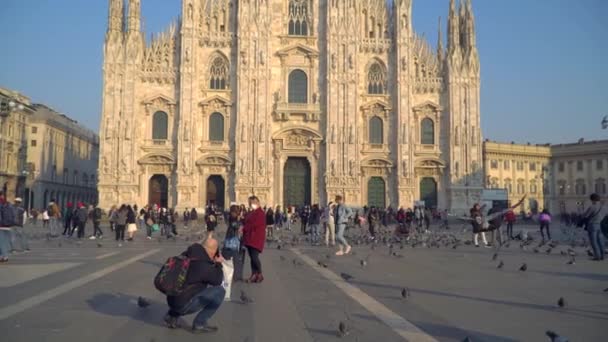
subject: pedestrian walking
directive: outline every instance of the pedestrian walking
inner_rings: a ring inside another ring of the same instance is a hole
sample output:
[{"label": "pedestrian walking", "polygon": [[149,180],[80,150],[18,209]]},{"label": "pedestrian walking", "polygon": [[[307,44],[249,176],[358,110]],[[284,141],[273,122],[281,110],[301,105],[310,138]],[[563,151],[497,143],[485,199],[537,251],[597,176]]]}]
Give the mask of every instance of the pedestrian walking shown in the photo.
[{"label": "pedestrian walking", "polygon": [[551,241],[550,225],[552,217],[551,216],[548,210],[545,207],[539,216],[540,229],[540,233],[541,233],[543,244],[545,241],[545,236],[543,230],[546,230],[548,240]]},{"label": "pedestrian walking", "polygon": [[325,244],[327,247],[331,246],[335,246],[335,215],[334,217],[335,206],[333,202],[330,202],[324,212],[324,215],[326,223],[325,238]]},{"label": "pedestrian walking", "polygon": [[475,247],[479,247],[479,241],[478,241],[480,234],[483,242],[485,247],[490,248],[486,238],[484,230],[488,228],[484,228],[484,221],[482,213],[483,208],[477,202],[470,210],[470,214],[473,230],[473,235]]},{"label": "pedestrian walking", "polygon": [[430,209],[429,208],[425,208],[423,212],[423,219],[425,227],[425,232],[428,233],[430,232],[430,225],[432,217],[432,214]]},{"label": "pedestrian walking", "polygon": [[116,219],[115,234],[116,242],[118,242],[118,247],[122,247],[122,242],[124,242],[124,238],[127,221],[128,215],[128,211],[127,207],[124,203],[118,210],[116,215]]},{"label": "pedestrian walking", "polygon": [[42,217],[43,225],[43,229],[49,229],[49,227],[50,217],[48,213],[48,209],[45,209],[43,212]]},{"label": "pedestrian walking", "polygon": [[22,199],[18,197],[14,200],[15,220],[15,224],[13,228],[14,240],[15,241],[14,246],[18,246],[18,248],[13,248],[22,251],[29,251],[30,249],[29,242],[26,235],[24,231],[24,226],[27,220],[26,219],[27,216],[25,210],[22,205]]},{"label": "pedestrian walking", "polygon": [[185,208],[184,212],[183,213],[183,221],[184,229],[188,229],[188,227],[190,219],[190,213],[189,208]]},{"label": "pedestrian walking", "polygon": [[50,233],[51,237],[54,237],[58,235],[59,225],[59,221],[61,218],[61,211],[59,206],[55,201],[55,199],[51,199],[51,203],[50,201],[47,209],[49,217],[49,225]]},{"label": "pedestrian walking", "polygon": [[63,218],[64,224],[64,230],[62,234],[64,236],[69,236],[73,229],[72,224],[72,216],[74,211],[73,204],[72,202],[67,202],[66,208],[64,208]]},{"label": "pedestrian walking", "polygon": [[596,192],[590,195],[591,204],[581,216],[581,222],[587,231],[590,244],[593,251],[593,256],[592,260],[597,261],[604,260],[605,253],[601,230],[601,222],[606,214],[603,206],[600,202],[600,197]]},{"label": "pedestrian walking", "polygon": [[12,204],[8,202],[4,196],[4,194],[0,192],[0,262],[3,263],[8,262],[10,254],[13,248],[12,245],[12,231],[16,224],[17,216],[16,210]]},{"label": "pedestrian walking", "polygon": [[505,220],[507,224],[507,235],[512,241],[514,238],[513,231],[513,227],[516,220],[516,216],[513,210],[509,210],[505,215]]},{"label": "pedestrian walking", "polygon": [[191,212],[190,213],[190,220],[193,225],[196,226],[198,218],[198,214],[196,208],[192,208]]},{"label": "pedestrian walking", "polygon": [[246,215],[243,230],[243,243],[248,251],[251,263],[251,269],[252,273],[249,279],[249,283],[261,283],[264,279],[262,272],[262,265],[259,256],[263,251],[265,243],[265,231],[266,225],[265,214],[259,203],[259,199],[255,196],[251,196],[248,201],[251,211]]},{"label": "pedestrian walking", "polygon": [[378,209],[374,206],[372,206],[368,214],[368,228],[370,235],[371,239],[374,240],[376,239],[376,232],[378,228],[380,218]]},{"label": "pedestrian walking", "polygon": [[92,206],[91,214],[91,218],[93,225],[94,232],[91,238],[89,238],[93,240],[97,238],[102,239],[103,237],[103,233],[100,227],[100,225],[102,217],[102,210],[97,205],[93,205],[95,206]]},{"label": "pedestrian walking", "polygon": [[311,240],[310,240],[312,245],[318,245],[320,240],[321,230],[321,211],[317,203],[312,206],[309,221],[309,225],[311,229]]},{"label": "pedestrian walking", "polygon": [[118,210],[116,205],[113,205],[110,210],[109,213],[109,222],[111,231],[114,232],[116,223],[115,222],[117,210]]},{"label": "pedestrian walking", "polygon": [[84,238],[85,234],[85,229],[88,217],[88,211],[85,204],[83,203],[78,203],[78,208],[75,214],[76,220],[77,218],[78,235],[77,235],[79,239],[80,239]]},{"label": "pedestrian walking", "polygon": [[266,214],[266,238],[270,240],[274,239],[274,230],[273,232],[275,221],[274,212],[271,206],[267,209]]},{"label": "pedestrian walking", "polygon": [[138,230],[136,222],[137,219],[135,210],[129,205],[128,207],[127,205],[127,222],[126,220],[127,227],[127,241],[132,242],[137,231]]},{"label": "pedestrian walking", "polygon": [[217,226],[217,219],[215,215],[211,213],[207,215],[206,216],[205,222],[206,226],[206,229],[208,233],[213,233],[215,230]]},{"label": "pedestrian walking", "polygon": [[169,211],[169,219],[171,231],[171,233],[173,236],[177,236],[178,235],[177,228],[177,223],[179,215],[175,209],[176,208],[171,208]]},{"label": "pedestrian walking", "polygon": [[342,196],[338,195],[335,198],[336,205],[334,213],[335,223],[337,232],[336,233],[336,239],[339,245],[339,249],[336,253],[337,256],[341,256],[347,254],[349,254],[352,248],[345,239],[344,235],[347,223],[353,214],[352,210],[345,205],[344,205]]}]

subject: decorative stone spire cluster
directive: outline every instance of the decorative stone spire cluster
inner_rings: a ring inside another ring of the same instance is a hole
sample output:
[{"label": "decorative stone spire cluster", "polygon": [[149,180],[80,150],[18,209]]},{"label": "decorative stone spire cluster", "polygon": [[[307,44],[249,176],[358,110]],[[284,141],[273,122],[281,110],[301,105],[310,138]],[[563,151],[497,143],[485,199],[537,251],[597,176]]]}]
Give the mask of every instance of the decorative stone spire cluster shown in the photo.
[{"label": "decorative stone spire cluster", "polygon": [[456,7],[456,0],[450,0],[449,14],[448,19],[448,47],[447,60],[449,65],[453,68],[468,68],[472,71],[478,71],[479,67],[479,59],[476,44],[475,22],[471,0],[461,0],[459,6],[458,13]]}]

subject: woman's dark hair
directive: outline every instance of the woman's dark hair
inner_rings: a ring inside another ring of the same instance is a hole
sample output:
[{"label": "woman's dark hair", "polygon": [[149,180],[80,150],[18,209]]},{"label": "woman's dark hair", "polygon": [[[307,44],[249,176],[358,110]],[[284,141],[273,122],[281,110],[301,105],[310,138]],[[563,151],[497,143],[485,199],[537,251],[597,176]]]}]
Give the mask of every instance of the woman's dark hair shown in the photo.
[{"label": "woman's dark hair", "polygon": [[596,193],[594,193],[590,195],[590,200],[593,202],[599,202],[600,200],[600,196]]}]

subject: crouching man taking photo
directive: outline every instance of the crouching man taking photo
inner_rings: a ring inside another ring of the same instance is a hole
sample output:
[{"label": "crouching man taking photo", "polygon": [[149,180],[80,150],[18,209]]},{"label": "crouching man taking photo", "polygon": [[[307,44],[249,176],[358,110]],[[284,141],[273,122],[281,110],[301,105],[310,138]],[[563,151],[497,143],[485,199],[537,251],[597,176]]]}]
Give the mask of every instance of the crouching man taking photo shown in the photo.
[{"label": "crouching man taking photo", "polygon": [[219,328],[209,325],[208,321],[215,313],[221,305],[224,299],[225,293],[225,289],[221,286],[223,279],[223,273],[221,265],[223,259],[218,253],[218,241],[211,237],[209,237],[201,243],[196,243],[192,245],[182,254],[191,260],[185,284],[185,289],[178,296],[167,296],[167,302],[169,306],[169,311],[164,319],[168,327],[174,329],[179,327],[178,321],[178,317],[192,314],[198,312],[193,322],[192,329],[192,333],[205,333],[216,332]]}]

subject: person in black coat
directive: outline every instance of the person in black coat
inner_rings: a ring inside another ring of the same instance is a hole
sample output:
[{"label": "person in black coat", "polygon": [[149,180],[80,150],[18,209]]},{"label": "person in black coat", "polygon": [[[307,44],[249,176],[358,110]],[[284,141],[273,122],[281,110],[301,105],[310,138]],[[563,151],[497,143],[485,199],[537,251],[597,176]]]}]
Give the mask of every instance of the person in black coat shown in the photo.
[{"label": "person in black coat", "polygon": [[223,277],[223,273],[221,264],[223,260],[218,253],[218,241],[209,236],[204,242],[191,245],[182,255],[191,259],[186,281],[185,284],[185,290],[176,296],[167,296],[167,302],[169,310],[164,319],[167,327],[174,329],[178,327],[178,321],[179,317],[199,312],[193,322],[192,333],[201,333],[216,332],[218,328],[208,324],[209,319],[214,315],[221,305],[225,296],[225,290],[222,285]]}]

